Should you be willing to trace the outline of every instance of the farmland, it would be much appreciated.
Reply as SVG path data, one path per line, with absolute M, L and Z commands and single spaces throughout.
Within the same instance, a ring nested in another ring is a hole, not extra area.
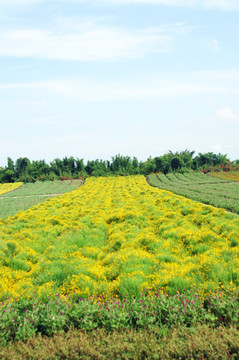
M 194 284 L 202 288 L 204 293 L 208 294 L 221 283 L 225 284 L 232 281 L 237 283 L 239 239 L 238 230 L 238 217 L 227 213 L 223 210 L 203 205 L 165 191 L 148 187 L 143 176 L 134 177 L 98 178 L 88 178 L 83 188 L 49 200 L 1 221 L 0 231 L 2 254 L 2 274 L 0 282 L 2 296 L 16 296 L 20 293 L 29 294 L 35 290 L 40 296 L 49 292 L 67 294 L 77 292 L 83 297 L 107 292 L 113 295 L 119 294 L 123 296 L 127 294 L 136 295 L 144 288 L 163 288 L 171 292 L 176 291 L 176 287 L 187 288 Z
M 200 173 L 187 173 L 183 174 L 175 173 L 171 173 L 166 175 L 162 174 L 151 174 L 147 177 L 150 184 L 155 187 L 173 192 L 176 194 L 184 196 L 193 200 L 212 205 L 220 208 L 224 208 L 229 211 L 239 214 L 239 182 L 233 182 L 230 173 L 225 173 L 223 174 L 211 173 L 213 175 L 207 175 Z M 235 180 L 237 175 L 232 175 Z
M 82 185 L 82 180 L 56 180 L 54 181 L 46 181 L 44 182 L 38 181 L 34 183 L 18 183 L 4 184 L 0 185 L 0 217 L 5 218 L 9 216 L 13 215 L 19 211 L 25 210 L 47 199 L 73 190 L 77 188 Z
M 72 328 L 87 330 L 102 328 L 108 331 L 123 329 L 148 329 L 152 327 L 193 326 L 206 323 L 210 326 L 227 325 L 237 326 L 239 321 L 238 302 L 239 238 L 238 229 L 239 225 L 238 216 L 217 208 L 199 203 L 165 190 L 154 188 L 148 185 L 143 176 L 136 176 L 87 178 L 84 186 L 59 196 L 49 199 L 15 215 L 0 219 L 0 262 L 1 330 L 0 342 L 6 345 L 9 341 L 26 339 L 35 334 L 51 335 L 60 330 L 67 331 Z M 5 197 L 9 200 L 21 190 L 19 197 L 24 197 L 28 193 L 24 187 Z M 42 194 L 39 186 L 36 196 Z M 55 192 L 48 187 L 46 192 Z

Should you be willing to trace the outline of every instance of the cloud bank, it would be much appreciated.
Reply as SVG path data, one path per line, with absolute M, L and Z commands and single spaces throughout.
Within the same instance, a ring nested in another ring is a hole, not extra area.
M 236 69 L 235 71 L 230 71 L 212 72 L 208 71 L 202 72 L 190 72 L 186 74 L 172 74 L 170 79 L 167 74 L 144 77 L 140 77 L 136 80 L 129 79 L 115 80 L 108 81 L 102 78 L 83 77 L 42 81 L 19 83 L 0 83 L 0 91 L 14 90 L 16 91 L 23 90 L 32 92 L 36 91 L 63 97 L 78 101 L 95 102 L 130 100 L 136 99 L 140 100 L 153 99 L 170 99 L 177 98 L 199 96 L 227 95 L 239 97 L 239 90 L 238 86 L 239 78 L 239 73 Z M 228 110 L 229 109 L 225 109 L 217 114 L 221 119 L 226 117 L 235 120 Z
M 128 30 L 124 29 L 94 26 L 90 29 L 65 33 L 58 31 L 51 31 L 32 29 L 17 29 L 2 32 L 0 39 L 0 56 L 12 56 L 22 58 L 26 57 L 53 60 L 92 61 L 111 61 L 135 58 L 139 58 L 151 53 L 170 51 L 171 36 L 162 35 L 155 29 Z

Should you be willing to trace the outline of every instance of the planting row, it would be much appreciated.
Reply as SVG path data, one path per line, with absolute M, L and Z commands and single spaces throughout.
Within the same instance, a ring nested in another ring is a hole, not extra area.
M 42 182 L 38 181 L 34 183 L 27 183 L 23 185 L 14 192 L 9 192 L 0 197 L 0 217 L 5 218 L 11 215 L 15 214 L 19 211 L 25 210 L 47 199 L 55 196 L 61 194 L 71 191 L 81 186 L 83 182 L 80 178 L 76 180 L 67 180 L 61 181 L 59 180 Z M 12 184 L 4 184 L 4 186 L 10 185 Z
M 228 179 L 219 179 L 219 178 L 203 174 L 191 173 L 193 174 L 169 174 L 165 175 L 161 174 L 150 174 L 148 177 L 148 181 L 152 186 L 171 191 L 175 193 L 203 203 L 208 204 L 234 212 L 239 214 L 239 184 Z
M 173 295 L 164 294 L 162 291 L 143 293 L 137 298 L 128 296 L 112 298 L 106 301 L 104 296 L 97 296 L 87 299 L 80 298 L 75 295 L 63 298 L 58 294 L 54 296 L 50 295 L 44 300 L 39 300 L 35 294 L 28 299 L 20 297 L 11 301 L 7 300 L 0 304 L 0 345 L 6 346 L 9 341 L 24 340 L 34 335 L 38 334 L 50 336 L 59 331 L 68 331 L 72 328 L 88 331 L 98 328 L 102 328 L 108 331 L 123 329 L 135 329 L 169 328 L 173 326 L 196 326 L 200 324 L 206 324 L 213 328 L 219 325 L 230 326 L 239 326 L 239 295 L 238 290 L 229 289 L 216 292 L 204 301 L 197 290 L 193 286 L 190 290 L 184 290 Z
M 62 180 L 46 181 L 44 182 L 38 181 L 34 183 L 27 183 L 23 186 L 17 191 L 13 193 L 9 193 L 5 195 L 5 197 L 28 196 L 36 195 L 55 194 L 62 194 L 73 190 L 77 188 L 82 185 L 82 180 L 80 179 L 76 179 L 78 180 L 68 180 L 60 181 Z

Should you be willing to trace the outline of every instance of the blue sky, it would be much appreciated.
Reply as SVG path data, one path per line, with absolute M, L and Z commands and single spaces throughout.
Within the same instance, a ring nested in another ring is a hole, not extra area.
M 5 166 L 8 157 L 15 159 L 25 156 L 32 160 L 44 159 L 48 162 L 58 157 L 71 156 L 87 159 L 108 159 L 117 154 L 135 156 L 140 160 L 162 155 L 168 151 L 194 150 L 198 152 L 211 152 L 227 154 L 231 160 L 238 159 L 239 109 L 239 53 L 238 49 L 239 27 L 239 0 L 54 0 L 0 0 L 0 166 Z

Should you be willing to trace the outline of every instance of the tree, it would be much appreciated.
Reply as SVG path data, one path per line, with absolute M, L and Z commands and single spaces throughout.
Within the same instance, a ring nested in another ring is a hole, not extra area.
M 2 181 L 7 183 L 11 183 L 15 181 L 16 180 L 16 176 L 14 171 L 12 170 L 5 170 L 2 177 Z
M 206 153 L 199 153 L 197 157 L 195 159 L 197 162 L 199 167 L 208 166 L 216 166 L 222 164 L 226 164 L 229 160 L 227 156 L 228 155 L 218 154 L 214 154 L 213 152 L 210 152 Z
M 84 164 L 83 159 L 79 159 L 77 158 L 75 162 L 76 164 L 76 169 L 78 172 L 82 172 L 86 169 L 85 168 Z
M 7 166 L 8 170 L 14 171 L 14 164 L 13 160 L 9 157 L 7 159 Z
M 179 156 L 175 157 L 173 157 L 170 163 L 171 167 L 173 171 L 178 171 L 182 166 L 182 162 Z
M 30 167 L 31 163 L 29 159 L 25 157 L 23 158 L 21 157 L 17 159 L 15 165 L 15 169 L 17 177 L 19 178 L 26 175 L 28 167 Z
M 151 157 L 147 159 L 148 160 L 144 162 L 142 166 L 142 171 L 144 175 L 149 175 L 147 174 L 154 173 L 156 170 L 155 159 L 152 159 Z

